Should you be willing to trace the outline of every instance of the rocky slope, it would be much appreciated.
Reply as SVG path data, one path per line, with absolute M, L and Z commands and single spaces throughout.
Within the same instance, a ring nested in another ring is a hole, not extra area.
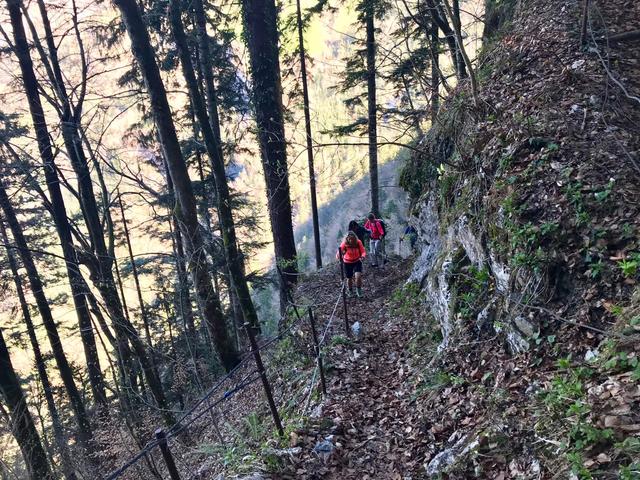
M 535 0 L 527 2 L 501 2 L 511 12 L 511 21 L 485 46 L 479 71 L 481 104 L 474 106 L 465 84 L 445 103 L 438 120 L 419 147 L 426 153 L 415 156 L 403 171 L 402 182 L 413 197 L 413 222 L 419 231 L 421 251 L 410 278 L 421 286 L 430 315 L 438 322 L 443 339 L 423 375 L 457 379 L 425 399 L 426 423 L 435 453 L 424 461 L 428 475 L 445 474 L 450 478 L 639 478 L 640 396 L 638 358 L 639 327 L 637 285 L 640 262 L 640 172 L 638 155 L 640 144 L 640 43 L 607 43 L 607 37 L 633 29 L 640 12 L 638 1 L 591 1 L 587 47 L 580 47 L 580 9 L 577 1 Z

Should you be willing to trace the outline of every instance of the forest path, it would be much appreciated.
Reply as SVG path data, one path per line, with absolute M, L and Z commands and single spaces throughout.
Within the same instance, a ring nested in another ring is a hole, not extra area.
M 362 329 L 359 340 L 345 341 L 342 309 L 332 329 L 333 337 L 326 361 L 328 372 L 327 384 L 328 396 L 306 430 L 299 432 L 291 443 L 302 447 L 302 452 L 283 472 L 272 478 L 321 479 L 393 479 L 416 478 L 415 473 L 421 469 L 426 447 L 425 435 L 420 435 L 418 413 L 412 405 L 414 385 L 411 372 L 409 347 L 414 331 L 410 320 L 393 314 L 391 297 L 396 288 L 402 285 L 408 276 L 412 260 L 396 258 L 390 261 L 384 269 L 375 270 L 365 265 L 364 282 L 364 298 L 352 298 L 348 300 L 350 323 L 360 322 Z M 319 278 L 319 282 L 304 283 L 302 294 L 313 294 L 315 298 L 335 295 L 336 286 Z M 319 308 L 319 316 L 327 318 L 330 313 Z

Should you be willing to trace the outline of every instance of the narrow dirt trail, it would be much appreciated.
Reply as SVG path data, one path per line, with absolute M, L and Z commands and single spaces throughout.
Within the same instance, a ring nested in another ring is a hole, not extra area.
M 394 479 L 415 478 L 422 465 L 426 448 L 426 436 L 420 433 L 418 414 L 412 401 L 414 388 L 409 361 L 409 346 L 414 329 L 408 320 L 393 315 L 390 305 L 390 298 L 395 289 L 404 283 L 408 275 L 411 261 L 398 259 L 389 263 L 385 269 L 376 271 L 367 268 L 364 276 L 365 298 L 348 300 L 351 323 L 359 321 L 362 326 L 360 338 L 346 343 L 343 336 L 336 342 L 336 335 L 344 334 L 342 311 L 333 328 L 334 342 L 326 361 L 329 368 L 328 381 L 328 395 L 311 424 L 293 443 L 303 447 L 302 454 L 294 460 L 285 473 L 273 478 L 321 479 Z M 305 286 L 306 293 L 317 295 L 319 290 L 330 289 L 335 292 L 336 286 L 320 279 L 320 283 L 311 282 Z M 330 312 L 319 309 L 321 315 L 329 316 Z M 327 453 L 321 452 L 323 441 Z

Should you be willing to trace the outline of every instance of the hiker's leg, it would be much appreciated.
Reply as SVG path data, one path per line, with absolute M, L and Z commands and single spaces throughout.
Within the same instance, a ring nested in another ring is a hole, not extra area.
M 370 247 L 371 261 L 372 265 L 376 266 L 378 262 L 377 253 L 379 242 L 379 240 L 373 240 L 373 238 L 370 242 Z
M 349 263 L 345 263 L 344 265 L 345 269 L 345 274 L 347 279 L 347 283 L 348 291 L 350 292 L 353 288 L 353 283 L 354 265 Z
M 362 283 L 362 261 L 358 261 L 354 266 L 355 278 L 356 289 L 355 291 L 358 298 L 362 297 L 362 289 L 361 291 Z

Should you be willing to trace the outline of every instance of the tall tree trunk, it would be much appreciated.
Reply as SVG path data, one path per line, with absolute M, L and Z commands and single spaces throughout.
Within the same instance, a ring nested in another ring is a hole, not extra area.
M 443 33 L 449 49 L 451 58 L 453 63 L 457 78 L 460 79 L 466 78 L 467 74 L 464 61 L 458 48 L 456 40 L 456 35 L 448 20 L 442 5 L 442 0 L 425 0 L 431 17 L 437 24 L 439 28 Z
M 32 417 L 27 407 L 27 402 L 26 398 L 12 364 L 8 350 L 1 329 L 0 332 L 0 389 L 9 410 L 11 431 L 20 448 L 31 480 L 54 480 L 54 476 L 50 469 L 45 451 L 43 447 Z
M 281 286 L 281 307 L 286 304 L 286 290 L 297 282 L 297 256 L 293 229 L 286 149 L 278 41 L 277 10 L 274 0 L 242 0 L 244 31 L 250 57 L 253 97 L 259 141 L 266 186 L 270 221 L 274 240 L 276 262 L 283 272 L 284 281 Z
M 442 0 L 446 13 L 449 17 L 454 27 L 455 38 L 459 55 L 460 55 L 467 70 L 470 82 L 472 94 L 475 106 L 479 107 L 479 98 L 477 78 L 469 57 L 466 51 L 463 40 L 459 8 L 457 0 L 453 0 L 453 7 L 449 4 L 449 0 Z
M 434 124 L 439 110 L 440 97 L 439 95 L 440 79 L 439 56 L 439 28 L 437 22 L 432 18 L 430 21 L 430 42 L 429 47 L 431 51 L 431 58 L 432 62 L 431 69 L 431 100 L 430 104 L 431 110 L 431 118 L 432 124 Z
M 140 11 L 134 0 L 114 0 L 115 5 L 120 9 L 132 44 L 133 52 L 144 77 L 157 129 L 176 195 L 176 214 L 183 232 L 198 303 L 223 365 L 228 371 L 239 363 L 239 356 L 232 339 L 228 334 L 220 303 L 211 283 L 204 247 L 202 233 L 197 218 L 196 204 L 187 168 L 181 151 L 166 94 L 147 31 L 142 19 Z
M 77 254 L 74 248 L 70 225 L 67 216 L 63 197 L 61 192 L 47 126 L 38 91 L 38 84 L 29 52 L 20 9 L 20 0 L 7 0 L 13 30 L 15 45 L 15 52 L 20 64 L 25 92 L 27 96 L 40 154 L 44 165 L 45 176 L 52 206 L 52 213 L 62 248 L 66 268 L 82 339 L 92 392 L 97 403 L 105 407 L 107 403 L 103 377 L 100 365 L 85 290 L 81 287 L 84 283 L 79 268 Z
M 369 148 L 369 166 L 371 197 L 371 210 L 377 218 L 380 214 L 379 203 L 379 185 L 378 172 L 377 149 L 377 115 L 376 92 L 376 49 L 375 36 L 374 13 L 373 5 L 369 2 L 365 7 L 366 39 L 367 92 L 368 108 L 368 126 Z
M 313 225 L 316 266 L 319 270 L 322 266 L 322 262 L 318 210 L 316 192 L 316 181 L 314 163 L 312 134 L 310 116 L 310 104 L 307 80 L 306 59 L 306 54 L 304 44 L 303 25 L 300 0 L 296 0 L 296 13 L 298 37 L 301 72 L 301 78 L 303 93 L 303 104 L 305 121 L 306 143 L 310 184 L 311 212 Z
M 182 66 L 183 73 L 189 90 L 193 109 L 203 134 L 208 155 L 210 159 L 216 190 L 217 208 L 221 232 L 230 278 L 231 287 L 235 292 L 245 320 L 255 329 L 259 330 L 258 318 L 243 271 L 243 259 L 239 253 L 231 204 L 231 198 L 227 182 L 224 161 L 222 153 L 216 97 L 211 67 L 208 61 L 209 57 L 208 38 L 206 32 L 206 21 L 200 0 L 194 1 L 198 34 L 201 65 L 210 111 L 206 110 L 205 104 L 199 90 L 181 18 L 181 12 L 178 0 L 170 0 L 170 19 Z M 211 116 L 216 117 L 212 122 Z M 234 295 L 230 294 L 230 300 Z
M 44 326 L 51 345 L 53 355 L 78 424 L 81 440 L 87 441 L 90 436 L 90 428 L 83 402 L 74 380 L 71 368 L 67 360 L 57 328 L 47 299 L 44 293 L 43 285 L 27 243 L 8 196 L 0 180 L 0 205 L 10 229 L 24 267 Z
M 47 71 L 54 86 L 61 104 L 58 109 L 62 134 L 66 150 L 77 178 L 80 205 L 91 241 L 92 255 L 85 263 L 91 272 L 94 283 L 101 295 L 111 318 L 114 324 L 120 347 L 119 354 L 129 357 L 131 353 L 127 343 L 127 338 L 134 330 L 128 326 L 129 320 L 119 295 L 117 285 L 112 271 L 114 260 L 112 236 L 109 247 L 105 244 L 104 233 L 94 192 L 91 174 L 82 141 L 84 137 L 80 130 L 82 99 L 74 106 L 68 95 L 58 56 L 57 48 L 49 20 L 44 0 L 37 0 L 44 28 L 50 67 Z M 84 51 L 78 29 L 76 31 L 77 39 L 79 46 L 84 78 L 83 90 L 86 87 L 86 65 L 84 61 Z M 110 235 L 113 235 L 110 214 L 106 205 L 106 217 Z M 105 198 L 106 194 L 99 166 L 95 163 Z M 74 13 L 74 25 L 77 29 L 77 6 L 72 2 Z M 132 363 L 129 358 L 124 358 L 118 363 L 125 365 Z M 141 348 L 134 349 L 138 354 L 148 356 Z M 43 57 L 42 62 L 46 62 L 43 49 L 39 49 Z M 147 360 L 141 358 L 140 361 L 143 365 Z M 156 398 L 156 402 L 161 402 L 162 398 Z M 152 383 L 157 383 L 155 379 L 150 379 Z M 32 26 L 35 38 L 35 31 Z
M 52 425 L 56 447 L 59 453 L 64 474 L 67 480 L 74 480 L 77 478 L 71 460 L 61 421 L 55 401 L 52 387 L 46 367 L 46 363 L 42 354 L 29 308 L 25 295 L 22 282 L 18 269 L 18 264 L 12 249 L 8 247 L 9 240 L 4 223 L 4 219 L 0 218 L 0 236 L 6 247 L 7 258 L 13 279 L 30 343 L 33 351 L 37 371 L 42 385 L 45 398 Z
M 78 291 L 80 273 L 69 231 L 64 229 L 68 224 L 56 171 L 48 130 L 38 91 L 38 84 L 33 69 L 22 21 L 20 9 L 20 0 L 7 0 L 14 36 L 16 55 L 19 61 L 23 81 L 38 145 L 39 152 L 44 164 L 45 176 L 51 197 L 56 225 L 61 241 L 68 275 L 80 323 L 80 328 L 95 398 L 99 402 L 105 399 L 102 375 L 97 358 L 97 351 L 89 312 L 83 292 Z M 81 433 L 87 440 L 91 435 L 86 413 L 64 355 L 63 356 L 69 376 L 65 382 L 77 417 Z M 7 219 L 11 227 L 11 216 L 5 211 Z M 40 283 L 33 290 L 43 290 Z M 13 235 L 17 242 L 16 233 L 12 225 Z M 59 366 L 62 375 L 65 366 Z M 27 267 L 23 257 L 23 264 Z
M 125 239 L 133 276 L 140 309 L 141 317 L 147 339 L 147 343 L 151 349 L 153 347 L 153 343 L 152 339 L 148 313 L 144 301 L 140 284 L 138 270 L 136 265 L 128 227 L 121 195 L 118 191 L 118 199 L 121 218 Z

